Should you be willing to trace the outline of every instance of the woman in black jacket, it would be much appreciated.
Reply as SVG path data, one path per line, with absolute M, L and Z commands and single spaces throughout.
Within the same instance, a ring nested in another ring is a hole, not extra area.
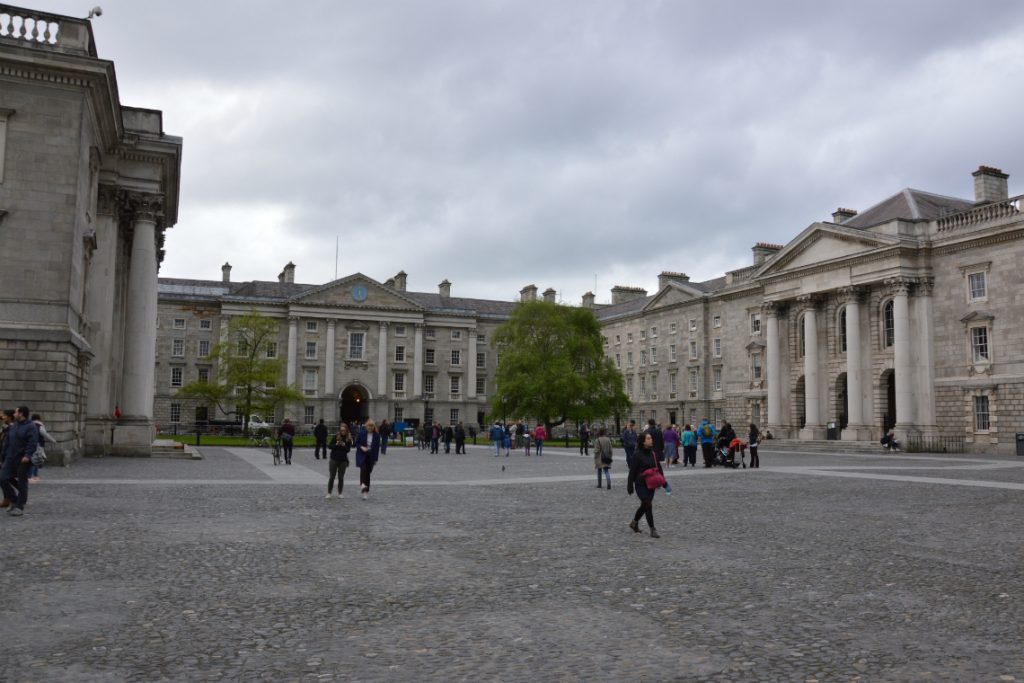
M 627 491 L 630 495 L 635 491 L 637 496 L 640 500 L 640 505 L 636 511 L 633 520 L 629 525 L 634 532 L 639 533 L 638 523 L 641 517 L 645 515 L 650 531 L 651 537 L 656 538 L 660 537 L 655 528 L 653 516 L 653 504 L 654 490 L 647 488 L 644 479 L 639 475 L 644 471 L 654 468 L 663 473 L 661 466 L 658 462 L 653 449 L 653 438 L 650 433 L 643 435 L 643 441 L 634 455 L 633 464 L 630 470 L 627 485 Z
M 338 433 L 333 437 L 330 443 L 329 476 L 326 498 L 330 498 L 336 475 L 337 477 L 337 498 L 343 498 L 343 482 L 345 472 L 349 463 L 348 454 L 353 444 L 347 425 L 343 423 L 339 427 Z

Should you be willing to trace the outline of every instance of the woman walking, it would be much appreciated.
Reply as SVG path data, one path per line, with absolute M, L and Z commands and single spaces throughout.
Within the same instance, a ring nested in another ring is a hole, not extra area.
M 653 449 L 653 437 L 647 433 L 642 436 L 642 443 L 634 455 L 634 461 L 630 471 L 627 483 L 627 492 L 631 495 L 635 492 L 640 501 L 640 505 L 636 511 L 633 520 L 629 525 L 634 532 L 640 533 L 638 524 L 641 517 L 645 515 L 650 531 L 651 537 L 656 538 L 660 537 L 655 528 L 653 516 L 653 499 L 656 488 L 652 489 L 647 487 L 647 482 L 641 473 L 654 469 L 661 475 L 662 482 L 664 482 L 663 470 L 657 459 Z
M 598 432 L 598 436 L 594 443 L 594 458 L 595 468 L 597 472 L 597 489 L 602 488 L 602 471 L 603 471 L 608 491 L 611 489 L 610 476 L 610 467 L 612 463 L 612 444 L 611 440 L 607 435 L 607 428 L 601 427 Z
M 381 438 L 376 428 L 375 422 L 371 419 L 366 421 L 365 426 L 359 433 L 356 445 L 356 463 L 360 470 L 360 482 L 363 501 L 367 500 L 370 486 L 371 473 L 378 459 L 380 448 Z
M 665 455 L 664 459 L 667 464 L 672 465 L 678 465 L 679 461 L 679 434 L 677 430 L 677 426 L 673 424 L 665 428 L 663 432 L 664 453 Z
M 692 428 L 690 424 L 686 424 L 682 435 L 683 457 L 683 464 L 684 468 L 689 464 L 695 468 L 695 462 L 698 443 L 697 434 Z
M 536 452 L 537 456 L 542 456 L 544 443 L 547 438 L 546 430 L 543 423 L 538 423 L 534 431 L 534 438 L 536 446 Z
M 33 414 L 31 420 L 36 424 L 39 434 L 39 448 L 44 449 L 44 443 L 51 443 L 56 445 L 57 441 L 48 433 L 39 414 Z M 30 471 L 29 483 L 39 483 L 39 467 L 33 464 Z
M 759 468 L 758 445 L 758 440 L 760 436 L 759 430 L 755 424 L 751 423 L 749 429 L 748 439 L 751 457 L 751 468 Z
M 333 437 L 329 445 L 329 477 L 326 498 L 330 499 L 334 482 L 337 476 L 337 498 L 343 498 L 344 475 L 349 463 L 348 454 L 352 446 L 352 439 L 347 426 L 343 422 L 339 427 L 338 433 Z

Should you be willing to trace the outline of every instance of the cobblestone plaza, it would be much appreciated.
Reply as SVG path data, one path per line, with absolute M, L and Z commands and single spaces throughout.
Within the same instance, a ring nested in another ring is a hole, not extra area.
M 1024 496 L 1024 458 L 779 453 L 763 448 L 761 470 L 672 470 L 673 495 L 655 497 L 659 540 L 627 529 L 637 499 L 626 494 L 622 452 L 616 454 L 612 490 L 596 490 L 591 458 L 552 448 L 542 458 L 494 457 L 481 445 L 464 456 L 429 456 L 413 449 L 391 449 L 377 467 L 370 501 L 359 500 L 356 473 L 348 471 L 345 499 L 324 499 L 327 466 L 298 450 L 293 467 L 273 467 L 268 451 L 203 448 L 204 460 L 88 458 L 69 469 L 47 468 L 22 519 L 2 517 L 6 575 L 23 579 L 29 589 L 6 594 L 7 617 L 1 624 L 7 680 L 670 681 L 1024 681 L 1020 511 Z

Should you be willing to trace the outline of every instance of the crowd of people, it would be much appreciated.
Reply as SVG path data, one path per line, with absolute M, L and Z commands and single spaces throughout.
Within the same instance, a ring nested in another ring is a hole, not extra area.
M 39 465 L 46 460 L 44 443 L 56 443 L 55 439 L 48 433 L 39 414 L 30 414 L 28 406 L 21 406 L 14 410 L 3 410 L 0 415 L 3 425 L 0 435 L 0 487 L 3 495 L 0 508 L 6 508 L 10 516 L 23 516 L 28 499 L 29 485 L 39 481 Z

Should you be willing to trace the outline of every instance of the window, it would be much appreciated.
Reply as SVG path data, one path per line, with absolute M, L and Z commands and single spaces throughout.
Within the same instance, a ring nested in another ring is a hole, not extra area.
M 761 425 L 761 404 L 758 400 L 752 403 L 751 412 L 751 422 L 755 425 Z
M 656 338 L 657 336 L 657 326 L 652 326 L 650 329 L 650 334 L 651 338 Z
M 477 395 L 481 397 L 486 394 L 486 378 L 479 375 L 476 379 L 476 391 Z
M 632 343 L 633 341 L 633 335 L 630 331 L 628 334 L 627 332 L 627 343 Z
M 173 329 L 186 329 L 186 322 L 184 318 L 173 318 Z
M 457 396 L 460 392 L 461 382 L 460 384 L 461 377 L 457 376 L 451 376 L 450 379 L 450 392 L 453 397 Z
M 424 339 L 434 340 L 436 336 L 436 332 L 434 328 L 425 328 L 424 333 Z
M 689 359 L 694 360 L 698 358 L 698 349 L 696 341 L 690 341 L 689 346 Z
M 207 358 L 210 354 L 210 340 L 200 340 L 198 343 L 198 357 L 203 358 Z
M 674 373 L 669 373 L 669 381 L 670 391 L 674 393 L 677 392 L 677 374 L 673 372 Z
M 394 423 L 404 422 L 404 410 L 402 406 L 395 406 L 394 411 Z
M 657 363 L 657 348 L 653 347 L 650 350 L 650 361 L 652 365 Z
M 670 361 L 673 362 L 677 361 L 676 344 L 669 345 L 670 353 Z
M 363 360 L 364 332 L 349 332 L 349 358 L 355 360 Z
M 456 366 L 461 365 L 461 351 L 454 348 L 451 352 L 451 365 Z
M 841 354 L 847 352 L 847 310 L 845 307 L 840 311 L 838 325 L 838 331 L 840 350 Z
M 238 357 L 244 357 L 248 355 L 248 339 L 242 338 L 237 341 L 236 351 Z
M 762 379 L 762 362 L 761 353 L 751 353 L 752 380 L 758 380 Z
M 986 299 L 987 295 L 986 272 L 976 272 L 968 274 L 968 279 L 969 297 L 971 301 L 982 301 Z
M 184 357 L 184 339 L 173 339 L 172 342 L 172 356 L 177 357 Z
M 170 423 L 179 423 L 181 419 L 181 404 L 177 403 L 172 403 L 170 406 Z
M 199 328 L 202 330 L 212 330 L 212 321 L 208 319 L 204 319 L 199 321 Z
M 713 327 L 716 328 L 720 328 L 722 324 L 722 321 L 721 316 L 714 316 L 713 319 Z
M 689 319 L 688 322 L 688 326 L 690 331 L 696 331 L 697 329 L 697 323 L 696 319 Z
M 450 335 L 452 341 L 461 340 L 462 336 L 462 330 L 452 329 Z
M 264 388 L 267 389 L 274 389 L 276 386 L 276 382 L 272 381 L 268 381 L 264 383 Z
M 722 387 L 722 372 L 721 368 L 714 368 L 712 374 L 712 379 L 713 387 L 714 391 L 721 391 Z
M 476 366 L 478 369 L 482 369 L 486 368 L 486 352 L 477 352 L 476 357 Z
M 689 370 L 689 390 L 691 397 L 696 397 L 699 390 L 699 375 L 698 370 L 695 368 Z
M 433 396 L 435 389 L 435 375 L 424 375 L 424 392 L 429 396 Z
M 722 351 L 721 338 L 715 338 L 713 341 L 713 356 L 719 359 L 722 355 Z
M 893 347 L 894 343 L 894 302 L 891 300 L 885 303 L 883 307 L 883 344 L 885 348 Z
M 615 344 L 620 344 L 621 342 L 621 336 L 620 334 L 616 334 L 615 337 Z
M 609 340 L 607 336 L 606 335 L 602 335 L 602 344 L 605 348 L 609 345 Z
M 317 359 L 317 342 L 306 342 L 305 351 L 305 358 L 309 360 Z
M 750 317 L 751 325 L 751 334 L 756 335 L 761 333 L 761 313 L 752 313 Z
M 397 345 L 395 349 L 394 359 L 396 363 L 403 363 L 406 361 L 405 356 L 405 349 L 404 345 Z
M 646 365 L 648 361 L 648 351 L 645 349 L 640 351 L 640 366 L 642 367 Z
M 983 363 L 990 361 L 988 335 L 988 327 L 972 327 L 970 330 L 973 359 L 975 363 Z
M 477 343 L 486 343 L 486 335 L 484 334 L 477 334 Z
M 303 390 L 306 395 L 315 395 L 316 393 L 318 381 L 318 373 L 316 369 L 305 369 L 303 375 Z
M 460 420 L 460 412 L 458 408 L 450 409 L 450 424 L 457 424 Z
M 677 333 L 677 323 L 673 322 L 674 323 L 670 323 L 670 334 L 674 334 L 673 335 Z
M 721 413 L 721 408 L 716 407 L 714 410 L 714 416 L 713 418 L 716 429 L 721 427 L 722 422 Z
M 199 367 L 197 373 L 199 383 L 209 383 L 210 369 L 205 367 Z
M 640 333 L 640 337 L 639 337 L 641 341 L 645 341 L 647 338 L 646 330 L 641 330 Z
M 990 428 L 989 396 L 974 396 L 974 413 L 975 431 L 988 431 Z
M 406 325 L 394 325 L 394 333 L 396 337 L 407 337 Z
M 627 378 L 627 394 L 631 396 L 633 395 L 634 387 L 634 379 L 632 375 Z
M 800 316 L 797 321 L 798 341 L 798 358 L 801 358 L 805 356 L 806 346 L 806 330 L 803 316 Z
M 431 348 L 432 349 L 425 349 L 425 357 L 424 362 L 427 364 L 435 364 L 435 350 Z
M 640 380 L 640 392 L 641 396 L 646 397 L 647 391 L 647 379 L 646 375 L 641 374 L 639 378 Z
M 393 389 L 396 394 L 404 394 L 405 388 L 405 372 L 396 372 L 393 376 Z
M 179 367 L 171 368 L 171 372 L 170 387 L 181 387 L 183 380 L 183 368 Z
M 627 351 L 627 368 L 632 368 L 633 366 L 633 352 L 629 351 L 628 353 Z
M 315 423 L 315 406 L 304 406 L 304 425 L 311 425 Z
M 690 409 L 690 417 L 689 422 L 692 427 L 695 428 L 697 427 L 697 414 L 696 409 Z
M 277 342 L 266 342 L 266 358 L 271 359 L 277 358 L 278 354 L 278 346 Z
M 657 390 L 657 382 L 658 374 L 653 372 L 650 376 L 650 390 L 652 394 L 656 394 Z
M 318 321 L 306 321 L 306 331 L 310 333 L 314 333 L 318 331 Z
M 621 354 L 617 353 L 614 355 L 616 368 L 621 368 Z

